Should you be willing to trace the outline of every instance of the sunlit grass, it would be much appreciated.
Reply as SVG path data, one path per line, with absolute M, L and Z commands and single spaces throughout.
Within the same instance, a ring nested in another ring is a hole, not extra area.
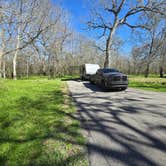
M 129 76 L 129 85 L 130 87 L 139 88 L 147 90 L 162 92 L 166 92 L 166 78 L 152 77 L 144 78 L 146 77 L 140 76 Z
M 73 118 L 73 114 L 76 110 L 72 104 L 70 99 L 67 94 L 65 82 L 60 81 L 60 79 L 53 80 L 43 79 L 38 79 L 34 80 L 19 80 L 15 81 L 9 80 L 4 81 L 0 79 L 0 165 L 11 166 L 23 166 L 36 165 L 34 166 L 46 165 L 50 166 L 55 165 L 88 165 L 84 155 L 84 139 L 80 133 L 79 128 L 79 122 Z

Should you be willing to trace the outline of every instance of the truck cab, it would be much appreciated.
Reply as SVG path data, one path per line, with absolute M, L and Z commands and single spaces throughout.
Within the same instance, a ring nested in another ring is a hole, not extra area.
M 106 68 L 102 68 L 104 69 L 98 69 L 96 73 L 97 74 L 92 75 L 90 79 L 91 84 L 92 83 L 100 86 L 107 89 L 118 89 L 125 90 L 128 86 L 128 80 L 127 75 L 124 74 L 120 72 L 116 69 Z

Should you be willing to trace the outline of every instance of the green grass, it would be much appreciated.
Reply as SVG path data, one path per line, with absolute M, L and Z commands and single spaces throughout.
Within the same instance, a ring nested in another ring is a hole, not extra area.
M 9 80 L 0 80 L 0 165 L 5 166 L 39 166 L 68 165 L 75 166 L 88 165 L 85 156 L 84 145 L 85 141 L 79 130 L 79 122 L 72 117 L 76 110 L 67 94 L 66 85 L 64 82 L 59 79 L 54 80 L 40 79 L 36 80 L 19 80 L 15 81 Z
M 151 77 L 146 78 L 142 76 L 129 76 L 129 87 L 143 89 L 143 90 L 147 90 L 159 92 L 166 92 L 166 78 L 164 78 L 154 77 L 154 75 Z
M 78 75 L 66 75 L 62 77 L 61 80 L 63 81 L 72 80 L 76 80 L 80 79 L 80 76 Z

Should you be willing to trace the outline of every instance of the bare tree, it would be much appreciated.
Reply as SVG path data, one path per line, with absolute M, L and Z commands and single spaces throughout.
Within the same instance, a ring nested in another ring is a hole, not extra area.
M 17 77 L 16 68 L 17 58 L 21 42 L 21 35 L 22 31 L 21 33 L 22 28 L 21 30 L 22 26 L 22 0 L 20 0 L 19 3 L 19 18 L 18 23 L 17 38 L 16 49 L 13 59 L 13 79 L 15 79 L 16 81 Z
M 161 46 L 159 50 L 159 69 L 161 79 L 163 76 L 164 78 L 164 68 L 166 65 L 166 43 L 165 45 L 166 41 L 166 27 L 164 30 L 163 28 L 162 36 L 160 40 L 160 46 Z
M 163 48 L 164 31 L 166 27 L 165 26 L 165 17 L 163 17 L 159 14 L 155 14 L 155 16 L 153 13 L 145 12 L 140 18 L 140 23 L 146 27 L 147 27 L 146 31 L 140 30 L 142 31 L 136 31 L 135 37 L 138 38 L 138 39 L 141 44 L 135 51 L 133 54 L 134 56 L 136 52 L 137 58 L 138 57 L 141 61 L 143 65 L 144 63 L 145 68 L 144 69 L 144 73 L 145 77 L 148 77 L 150 70 L 150 66 L 159 56 L 160 58 L 162 54 L 160 50 L 164 49 Z
M 0 57 L 0 79 L 2 76 L 4 72 L 4 78 L 5 76 L 3 65 L 4 61 L 3 53 L 5 48 L 4 37 L 4 29 L 1 29 L 1 35 L 0 33 L 1 39 L 1 44 Z
M 7 6 L 7 5 L 3 7 L 5 8 L 0 8 L 0 47 L 1 45 L 0 52 L 0 77 L 6 78 L 6 69 L 5 54 L 4 54 L 5 52 L 8 48 L 8 44 L 10 41 L 12 34 L 11 30 L 10 32 L 10 27 L 12 22 L 12 18 L 13 16 L 7 11 L 10 7 L 9 5 Z M 3 5 L 3 3 L 0 4 Z
M 13 78 L 16 79 L 17 75 L 16 69 L 17 63 L 17 58 L 20 51 L 24 49 L 30 45 L 33 45 L 40 36 L 41 34 L 46 32 L 49 29 L 56 24 L 60 17 L 60 12 L 58 16 L 57 16 L 54 11 L 54 16 L 50 14 L 52 14 L 52 6 L 49 0 L 45 0 L 44 2 L 40 0 L 34 0 L 36 1 L 30 0 L 31 1 L 25 0 L 19 0 L 18 3 L 12 3 L 10 0 L 9 3 L 11 5 L 11 9 L 5 12 L 11 13 L 9 14 L 13 16 L 13 19 L 10 27 L 12 31 L 16 31 L 13 34 L 12 39 L 16 38 L 16 45 L 7 50 L 6 48 L 2 55 L 3 56 L 14 53 L 13 58 Z M 55 17 L 55 19 L 54 20 L 51 18 Z M 19 7 L 18 9 L 18 5 L 19 3 Z M 49 21 L 52 20 L 54 21 Z
M 113 41 L 113 37 L 117 29 L 123 25 L 125 25 L 129 27 L 130 28 L 147 28 L 140 24 L 134 24 L 134 25 L 130 22 L 129 18 L 140 14 L 144 12 L 150 12 L 163 14 L 161 8 L 165 5 L 166 5 L 165 1 L 162 0 L 158 1 L 149 0 L 135 1 L 132 4 L 131 1 L 123 0 L 101 0 L 103 1 L 99 1 L 99 7 L 94 9 L 93 11 L 93 15 L 90 21 L 86 22 L 90 29 L 101 29 L 102 31 L 102 36 L 106 36 L 106 53 L 104 65 L 106 67 L 110 66 L 109 65 L 109 59 L 111 47 L 111 45 Z
M 145 57 L 144 56 L 145 63 L 146 61 L 145 77 L 148 77 L 149 73 L 150 64 L 154 61 L 155 58 L 160 55 L 159 51 L 161 48 L 163 44 L 162 39 L 163 41 L 163 29 L 165 29 L 165 24 L 162 23 L 165 22 L 165 18 L 158 14 L 149 13 L 145 13 L 143 16 L 143 19 L 145 23 L 145 26 L 148 27 L 146 33 L 147 34 L 143 34 L 144 41 L 147 41 L 148 44 L 146 45 L 148 46 L 147 49 L 148 51 Z

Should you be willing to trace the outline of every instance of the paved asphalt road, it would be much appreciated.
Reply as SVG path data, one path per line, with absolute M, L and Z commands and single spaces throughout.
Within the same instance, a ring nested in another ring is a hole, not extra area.
M 78 116 L 82 122 L 82 126 L 84 133 L 88 140 L 88 153 L 90 166 L 120 166 L 124 165 L 135 166 L 166 166 L 166 93 L 149 92 L 141 90 L 130 89 L 130 88 L 122 92 L 105 92 L 95 86 L 87 82 L 72 81 L 68 81 L 68 86 L 73 98 L 77 105 L 79 112 Z

